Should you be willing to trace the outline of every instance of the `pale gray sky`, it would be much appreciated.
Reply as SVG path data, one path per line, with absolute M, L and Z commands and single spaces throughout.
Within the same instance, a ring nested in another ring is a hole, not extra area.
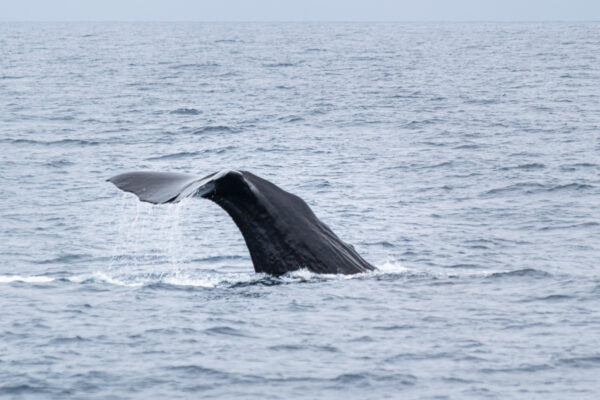
M 543 21 L 600 20 L 600 0 L 390 0 L 195 0 L 0 0 L 0 21 L 27 21 L 134 20 L 165 21 L 174 20 L 197 21 Z

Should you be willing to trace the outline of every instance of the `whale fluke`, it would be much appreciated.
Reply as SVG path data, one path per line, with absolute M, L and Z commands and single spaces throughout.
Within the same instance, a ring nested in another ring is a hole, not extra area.
M 211 174 L 202 178 L 190 174 L 157 172 L 129 172 L 112 177 L 108 180 L 124 191 L 134 193 L 142 201 L 158 204 L 177 202 L 188 197 L 202 197 L 213 201 L 229 214 L 243 235 L 256 271 L 278 276 L 290 271 L 305 268 L 316 273 L 339 274 L 353 274 L 376 269 L 361 257 L 352 247 L 338 238 L 331 229 L 317 218 L 307 204 L 299 197 L 287 192 L 270 182 L 246 171 L 231 170 Z

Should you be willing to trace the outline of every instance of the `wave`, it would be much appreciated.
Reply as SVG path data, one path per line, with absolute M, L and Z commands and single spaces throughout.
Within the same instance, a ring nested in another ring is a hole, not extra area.
M 207 270 L 193 275 L 179 272 L 167 273 L 130 273 L 117 270 L 116 271 L 96 272 L 78 275 L 57 277 L 41 275 L 36 276 L 0 275 L 0 283 L 22 282 L 29 283 L 45 283 L 57 281 L 85 284 L 103 283 L 117 286 L 132 287 L 143 287 L 153 289 L 222 288 L 235 288 L 253 286 L 267 286 L 352 279 L 358 279 L 370 276 L 373 272 L 353 275 L 317 274 L 304 269 L 300 269 L 278 277 L 251 271 L 239 273 L 235 272 L 225 273 L 212 270 Z M 395 263 L 385 263 L 375 274 L 392 274 L 403 273 L 407 270 Z M 56 262 L 55 258 L 46 262 Z
M 491 189 L 484 193 L 486 195 L 490 195 L 490 196 L 512 192 L 523 190 L 527 190 L 528 193 L 535 189 L 541 190 L 545 188 L 545 185 L 537 183 L 519 183 L 510 185 L 504 187 Z
M 135 288 L 144 288 L 154 290 L 189 290 L 219 288 L 227 288 L 231 289 L 258 286 L 269 286 L 305 284 L 351 280 L 363 280 L 374 279 L 380 281 L 394 281 L 400 278 L 405 279 L 431 280 L 432 284 L 452 283 L 457 279 L 498 279 L 531 277 L 538 278 L 552 277 L 552 274 L 531 268 L 508 271 L 493 271 L 485 270 L 475 271 L 479 266 L 467 264 L 455 264 L 451 268 L 427 269 L 419 270 L 407 268 L 396 262 L 387 262 L 378 266 L 377 270 L 353 275 L 331 274 L 318 274 L 305 269 L 296 270 L 277 277 L 261 273 L 256 273 L 250 269 L 246 272 L 223 272 L 204 268 L 201 272 L 185 273 L 180 271 L 165 273 L 129 272 L 125 270 L 111 270 L 68 276 L 63 273 L 59 276 L 36 275 L 32 276 L 10 275 L 0 275 L 0 283 L 10 283 L 15 282 L 32 283 L 67 282 L 86 285 L 101 284 Z M 534 300 L 551 301 L 563 301 L 563 296 L 557 295 Z
M 543 271 L 531 268 L 524 268 L 526 269 L 521 269 L 509 271 L 501 272 L 496 272 L 489 275 L 489 278 L 494 279 L 502 278 L 523 277 L 530 277 L 543 278 L 553 276 L 550 273 Z
M 454 166 L 454 162 L 452 161 L 447 161 L 439 163 L 432 165 L 424 166 L 419 169 L 432 169 L 439 168 L 452 167 Z
M 75 283 L 89 284 L 94 283 L 104 283 L 117 286 L 132 287 L 143 287 L 154 289 L 206 288 L 229 287 L 233 287 L 238 283 L 242 283 L 259 282 L 261 279 L 272 278 L 263 274 L 255 274 L 254 272 L 242 273 L 221 273 L 213 271 L 207 271 L 201 275 L 193 276 L 188 274 L 178 273 L 152 274 L 135 274 L 116 272 L 98 272 L 65 278 L 68 281 Z
M 409 374 L 403 374 L 395 373 L 388 375 L 378 375 L 370 373 L 346 373 L 329 380 L 335 383 L 340 384 L 344 387 L 354 384 L 362 386 L 369 385 L 369 381 L 379 382 L 386 381 L 390 381 L 403 386 L 411 386 L 415 385 L 418 379 L 416 376 Z
M 223 335 L 228 336 L 245 337 L 249 337 L 251 336 L 238 329 L 233 328 L 226 326 L 218 326 L 216 327 L 208 328 L 203 331 L 206 334 L 219 336 Z
M 523 164 L 515 166 L 507 167 L 503 167 L 499 169 L 503 171 L 504 171 L 516 169 L 521 170 L 535 170 L 542 169 L 546 168 L 546 165 L 541 163 L 526 163 L 528 164 Z
M 544 371 L 549 370 L 555 368 L 551 365 L 547 364 L 525 364 L 512 368 L 484 368 L 479 371 L 485 374 L 508 373 L 518 373 Z
M 478 149 L 482 146 L 481 145 L 475 144 L 464 144 L 452 148 L 455 150 L 469 150 Z
M 180 64 L 168 67 L 171 69 L 177 69 L 175 70 L 184 69 L 200 69 L 210 67 L 218 67 L 221 65 L 220 64 L 213 62 L 208 62 L 204 63 L 198 63 Z
M 593 355 L 589 356 L 585 356 L 568 358 L 561 359 L 557 362 L 560 364 L 576 368 L 597 368 L 600 364 L 600 355 Z
M 145 159 L 148 161 L 165 160 L 169 160 L 186 158 L 199 156 L 205 154 L 213 153 L 214 154 L 222 154 L 229 150 L 235 149 L 233 146 L 227 146 L 227 147 L 216 149 L 209 149 L 201 151 L 189 152 L 182 152 L 152 157 Z
M 287 67 L 291 67 L 299 65 L 298 63 L 283 62 L 281 63 L 267 63 L 263 64 L 263 67 L 272 68 Z
M 446 268 L 457 269 L 479 269 L 483 267 L 477 264 L 457 263 L 459 264 L 453 264 L 446 267 Z
M 400 94 L 391 95 L 390 98 L 409 99 L 422 98 L 426 95 L 422 92 L 417 90 L 410 93 L 406 93 Z
M 574 296 L 559 294 L 551 294 L 553 295 L 549 295 L 540 297 L 535 297 L 528 299 L 522 301 L 525 302 L 535 302 L 539 301 L 552 302 L 557 302 L 565 300 L 570 300 L 575 298 Z
M 85 341 L 89 341 L 89 339 L 86 339 L 78 335 L 77 336 L 69 337 L 61 337 L 53 338 L 50 342 L 50 343 L 55 344 L 67 344 L 81 342 Z
M 237 130 L 233 128 L 227 126 L 219 125 L 215 125 L 213 126 L 207 126 L 197 129 L 192 133 L 196 135 L 208 133 L 214 133 L 218 132 L 225 133 L 233 133 L 237 132 Z
M 183 372 L 194 376 L 195 377 L 200 376 L 198 375 L 206 376 L 206 375 L 215 377 L 216 376 L 220 377 L 224 379 L 229 379 L 230 375 L 229 373 L 221 371 L 192 364 L 193 365 L 183 365 L 171 366 L 163 367 L 163 369 L 174 371 Z
M 286 351 L 284 352 L 293 351 L 312 351 L 310 350 L 321 352 L 335 353 L 339 352 L 339 349 L 333 346 L 325 345 L 300 344 L 284 344 L 282 345 L 278 345 L 270 346 L 268 350 L 281 351 Z
M 65 139 L 52 141 L 48 141 L 25 139 L 2 139 L 0 142 L 8 143 L 13 144 L 38 145 L 43 146 L 67 146 L 65 145 L 74 146 L 96 146 L 100 144 L 100 142 L 88 140 L 74 139 Z
M 521 192 L 527 194 L 544 193 L 564 191 L 580 191 L 595 188 L 591 185 L 578 183 L 572 183 L 560 185 L 552 185 L 533 182 L 520 182 L 522 183 L 513 184 L 503 187 L 489 190 L 482 195 L 487 196 L 491 196 L 514 192 Z
M 429 118 L 431 119 L 419 120 L 413 120 L 405 124 L 404 123 L 404 127 L 409 128 L 417 128 L 433 124 L 437 124 L 443 121 L 437 118 Z
M 44 283 L 51 282 L 56 279 L 51 277 L 45 276 L 31 276 L 9 275 L 0 275 L 0 283 L 24 282 L 25 283 Z
M 10 386 L 10 385 L 0 387 L 0 395 L 6 394 L 7 395 L 19 395 L 19 396 L 27 394 L 34 394 L 47 393 L 48 391 L 46 387 L 33 386 L 26 384 L 18 384 Z
M 577 167 L 592 168 L 598 167 L 598 164 L 583 162 L 585 163 L 578 163 L 572 164 L 573 167 Z
M 74 165 L 76 163 L 67 160 L 61 159 L 62 160 L 57 160 L 45 162 L 42 166 L 53 168 L 61 168 Z
M 283 122 L 290 123 L 304 121 L 304 118 L 299 116 L 295 116 L 294 115 L 290 116 L 287 116 L 278 118 L 278 120 Z
M 244 260 L 247 258 L 246 257 L 235 255 L 218 255 L 216 256 L 207 256 L 209 257 L 198 258 L 190 260 L 193 263 L 197 262 L 206 263 L 213 263 L 221 261 L 230 260 Z
M 185 158 L 191 157 L 198 156 L 204 153 L 203 151 L 198 151 L 194 152 L 182 152 L 164 155 L 162 156 L 158 156 L 146 158 L 147 161 L 165 160 L 169 160 Z
M 88 255 L 82 254 L 65 254 L 55 258 L 42 260 L 40 261 L 36 261 L 33 263 L 40 264 L 68 264 L 85 258 L 89 256 Z
M 378 246 L 386 248 L 393 248 L 397 247 L 396 245 L 390 242 L 386 241 L 375 241 L 377 242 L 372 242 L 364 243 L 365 245 L 372 246 Z
M 558 185 L 548 188 L 547 191 L 550 192 L 566 190 L 585 190 L 594 188 L 594 186 L 586 184 L 574 183 L 569 183 L 571 184 Z
M 171 111 L 170 114 L 190 115 L 197 115 L 202 113 L 203 112 L 193 108 L 178 108 L 178 109 Z

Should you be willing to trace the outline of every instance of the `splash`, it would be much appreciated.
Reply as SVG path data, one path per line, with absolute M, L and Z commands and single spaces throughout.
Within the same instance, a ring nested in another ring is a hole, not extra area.
M 400 262 L 394 261 L 386 261 L 385 263 L 379 266 L 378 267 L 378 271 L 375 271 L 375 273 L 384 274 L 401 274 L 405 273 L 410 272 L 410 270 L 402 265 Z
M 179 203 L 165 205 L 160 207 L 137 201 L 132 195 L 124 194 L 121 209 L 117 212 L 121 215 L 109 267 L 104 273 L 110 276 L 131 275 L 137 275 L 141 273 L 154 274 L 176 274 L 180 272 L 184 251 L 183 247 L 184 239 L 181 227 L 181 209 L 186 206 L 186 200 Z
M 69 282 L 80 284 L 93 284 L 102 283 L 117 286 L 134 288 L 149 287 L 233 288 L 253 286 L 268 286 L 309 283 L 316 283 L 368 279 L 399 279 L 409 280 L 416 279 L 420 280 L 471 279 L 493 279 L 509 277 L 526 277 L 533 273 L 537 277 L 547 277 L 552 275 L 541 271 L 533 270 L 524 270 L 450 271 L 432 268 L 420 270 L 407 268 L 396 262 L 387 262 L 379 266 L 378 270 L 353 275 L 333 274 L 318 274 L 305 269 L 296 270 L 277 277 L 251 271 L 245 272 L 222 272 L 214 270 L 197 270 L 191 273 L 175 271 L 157 273 L 142 269 L 134 270 L 128 267 L 122 267 L 103 272 L 99 271 L 89 274 L 74 275 L 67 277 L 0 275 L 0 283 L 11 283 L 15 282 L 32 283 L 47 283 L 55 281 Z

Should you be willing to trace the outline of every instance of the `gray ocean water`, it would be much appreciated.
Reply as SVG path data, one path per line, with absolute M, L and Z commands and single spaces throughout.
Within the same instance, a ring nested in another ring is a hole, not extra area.
M 600 23 L 487 24 L 412 24 L 2 23 L 0 31 L 0 397 L 54 399 L 246 398 L 251 399 L 597 399 L 600 387 Z M 278 278 L 255 274 L 241 234 L 221 208 L 205 200 L 187 200 L 180 205 L 150 206 L 104 181 L 112 175 L 131 170 L 180 171 L 202 175 L 228 168 L 247 169 L 304 198 L 318 216 L 380 270 L 354 276 L 318 276 L 303 270 Z

